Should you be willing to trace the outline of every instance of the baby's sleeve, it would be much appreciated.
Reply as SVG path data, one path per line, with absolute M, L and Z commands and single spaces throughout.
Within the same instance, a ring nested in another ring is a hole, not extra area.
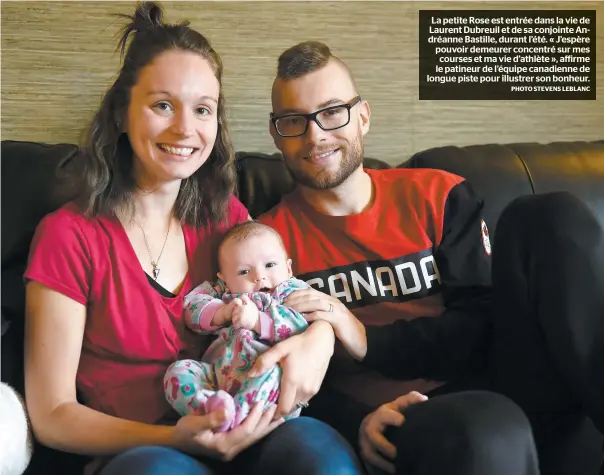
M 281 290 L 278 300 L 274 304 L 270 306 L 266 315 L 261 315 L 260 325 L 261 331 L 261 337 L 275 343 L 279 342 L 302 332 L 307 329 L 308 323 L 302 314 L 283 304 L 283 302 L 287 296 L 296 290 L 308 288 L 308 284 L 298 279 L 293 278 L 288 281 L 288 285 Z
M 220 306 L 225 305 L 221 299 L 225 292 L 225 287 L 219 283 L 215 285 L 207 281 L 194 288 L 184 299 L 184 316 L 186 325 L 192 330 L 198 333 L 207 334 L 215 332 L 219 327 L 211 325 L 214 315 Z

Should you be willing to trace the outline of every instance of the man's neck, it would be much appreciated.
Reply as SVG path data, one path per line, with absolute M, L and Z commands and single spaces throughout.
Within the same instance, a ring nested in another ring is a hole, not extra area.
M 371 178 L 361 167 L 348 177 L 342 184 L 335 188 L 324 190 L 318 190 L 305 187 L 301 187 L 301 192 L 304 198 L 314 209 L 323 214 L 331 216 L 345 216 L 360 213 L 369 208 L 374 200 L 374 189 Z

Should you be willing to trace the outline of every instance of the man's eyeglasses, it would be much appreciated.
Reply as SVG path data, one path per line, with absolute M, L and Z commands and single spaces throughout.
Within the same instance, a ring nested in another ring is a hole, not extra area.
M 309 114 L 287 114 L 282 116 L 276 117 L 271 114 L 271 120 L 278 134 L 283 137 L 296 137 L 306 134 L 310 120 L 315 121 L 321 129 L 328 131 L 338 129 L 347 125 L 350 121 L 350 112 L 351 108 L 361 101 L 361 97 L 357 96 L 348 103 L 328 107 Z

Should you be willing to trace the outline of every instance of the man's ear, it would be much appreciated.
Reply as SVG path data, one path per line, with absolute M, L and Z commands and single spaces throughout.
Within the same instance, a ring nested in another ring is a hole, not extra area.
M 292 267 L 292 260 L 290 259 L 288 259 L 287 262 L 288 273 L 290 278 L 293 276 Z
M 275 127 L 272 121 L 269 117 L 269 131 L 274 143 L 277 148 L 277 149 L 281 150 L 280 145 L 280 141 L 281 137 L 280 136 L 277 132 Z
M 370 127 L 370 122 L 371 112 L 370 107 L 367 101 L 362 100 L 359 106 L 359 115 L 362 133 L 364 135 L 369 131 Z

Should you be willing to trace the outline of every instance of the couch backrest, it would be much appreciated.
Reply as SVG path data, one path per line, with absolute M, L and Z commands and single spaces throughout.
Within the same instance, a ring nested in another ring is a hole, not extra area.
M 522 194 L 541 193 L 558 190 L 570 191 L 586 202 L 600 219 L 604 223 L 604 140 L 592 142 L 559 142 L 548 144 L 531 143 L 474 145 L 466 147 L 449 146 L 430 149 L 417 153 L 398 167 L 431 168 L 443 169 L 467 178 L 485 199 L 486 218 L 493 234 L 502 209 L 511 201 Z M 2 271 L 17 261 L 22 262 L 35 228 L 42 216 L 58 207 L 62 202 L 50 192 L 56 183 L 55 171 L 77 155 L 77 146 L 70 144 L 49 145 L 32 142 L 2 141 L 1 149 L 2 159 Z M 295 186 L 279 154 L 237 152 L 238 195 L 254 217 L 269 209 Z M 388 164 L 378 159 L 365 158 L 365 166 L 371 168 L 389 168 Z
M 58 208 L 62 203 L 55 191 L 57 182 L 56 177 L 57 169 L 77 153 L 77 147 L 72 144 L 49 145 L 29 142 L 9 141 L 2 141 L 1 148 L 1 215 L 2 309 L 3 316 L 21 311 L 24 294 L 22 279 L 31 240 L 36 227 L 43 216 Z
M 490 235 L 494 238 L 496 232 L 497 222 L 503 208 L 515 198 L 523 194 L 544 193 L 554 191 L 568 191 L 579 197 L 591 208 L 602 223 L 604 223 L 604 141 L 592 142 L 557 142 L 548 144 L 528 143 L 476 145 L 465 147 L 442 147 L 429 149 L 418 153 L 399 166 L 403 167 L 443 169 L 466 178 L 483 197 L 485 201 L 485 219 L 489 226 Z
M 439 147 L 420 152 L 398 166 L 413 167 L 440 168 L 467 178 L 485 199 L 485 217 L 489 225 L 491 236 L 495 235 L 498 218 L 503 208 L 516 197 L 525 194 L 562 190 L 573 192 L 588 204 L 604 224 L 604 141 L 596 142 L 560 142 L 543 145 L 534 143 L 477 145 L 465 147 Z M 2 141 L 2 195 L 2 316 L 9 317 L 22 315 L 24 300 L 22 278 L 31 239 L 36 225 L 44 215 L 60 206 L 61 202 L 50 192 L 56 183 L 55 171 L 76 156 L 77 148 L 71 144 L 47 145 L 28 142 Z M 295 186 L 279 154 L 238 152 L 237 157 L 239 197 L 254 217 L 269 209 Z M 385 162 L 367 157 L 364 165 L 371 168 L 390 168 Z

